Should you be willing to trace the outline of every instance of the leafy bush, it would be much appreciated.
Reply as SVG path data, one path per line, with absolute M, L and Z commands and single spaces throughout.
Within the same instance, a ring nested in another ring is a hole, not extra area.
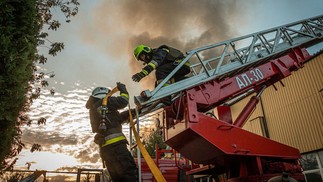
M 44 78 L 45 73 L 37 73 L 37 69 L 36 64 L 42 64 L 46 63 L 47 59 L 44 55 L 39 55 L 36 48 L 46 43 L 48 34 L 43 32 L 43 26 L 47 25 L 49 30 L 57 30 L 61 24 L 56 20 L 54 20 L 50 10 L 54 7 L 59 7 L 69 22 L 69 18 L 76 15 L 78 11 L 78 0 L 23 0 L 3 0 L 0 3 L 0 67 L 0 136 L 0 170 L 10 169 L 17 159 L 13 157 L 17 156 L 24 146 L 21 140 L 21 126 L 26 124 L 30 125 L 31 121 L 25 112 L 28 112 L 33 100 L 39 97 L 41 88 L 48 85 L 47 81 Z M 57 42 L 50 42 L 48 54 L 54 56 L 64 48 L 64 44 Z M 45 123 L 45 118 L 40 118 L 37 123 Z M 37 150 L 41 146 L 33 147 L 33 150 Z

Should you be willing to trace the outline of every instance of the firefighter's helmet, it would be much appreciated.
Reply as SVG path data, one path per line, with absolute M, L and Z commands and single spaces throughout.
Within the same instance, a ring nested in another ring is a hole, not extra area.
M 96 98 L 103 99 L 106 95 L 106 94 L 110 92 L 110 89 L 106 87 L 96 87 L 92 92 L 92 94 L 91 95 Z
M 145 62 L 144 60 L 140 60 L 140 56 L 141 54 L 145 54 L 147 57 L 148 58 L 150 59 L 151 56 L 150 55 L 152 52 L 152 48 L 149 47 L 145 45 L 141 45 L 137 46 L 134 50 L 134 54 L 135 58 L 139 61 L 143 61 Z

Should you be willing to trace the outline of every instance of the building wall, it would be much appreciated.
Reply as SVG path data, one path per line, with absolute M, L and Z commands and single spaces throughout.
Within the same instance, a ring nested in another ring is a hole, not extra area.
M 295 147 L 299 149 L 301 153 L 305 153 L 311 151 L 323 149 L 323 65 L 323 53 L 315 58 L 306 63 L 303 68 L 295 72 L 292 72 L 292 75 L 282 80 L 284 87 L 279 83 L 275 84 L 277 91 L 275 90 L 273 86 L 266 88 L 261 97 L 262 104 L 259 102 L 254 112 L 244 126 L 244 129 L 264 136 L 265 132 L 262 126 L 264 115 L 267 125 L 270 139 Z M 231 107 L 233 122 L 249 100 L 249 97 Z

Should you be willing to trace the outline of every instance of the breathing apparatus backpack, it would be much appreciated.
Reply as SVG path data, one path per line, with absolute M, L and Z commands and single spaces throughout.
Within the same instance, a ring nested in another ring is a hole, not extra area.
M 110 91 L 110 89 L 105 87 L 98 87 L 93 90 L 91 95 L 88 100 L 85 107 L 89 109 L 90 118 L 90 122 L 93 134 L 94 133 L 100 133 L 100 129 L 104 129 L 104 127 L 102 121 L 105 120 L 105 116 L 107 111 L 106 104 L 104 107 L 102 104 L 107 95 Z

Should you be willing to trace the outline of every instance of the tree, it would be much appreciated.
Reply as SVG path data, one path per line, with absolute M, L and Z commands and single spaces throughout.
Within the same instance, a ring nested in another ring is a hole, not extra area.
M 49 44 L 48 55 L 55 56 L 64 48 L 64 44 L 60 42 L 52 42 L 47 39 L 48 34 L 44 29 L 56 31 L 60 26 L 60 22 L 55 20 L 51 11 L 55 8 L 59 8 L 66 18 L 66 22 L 70 22 L 70 17 L 75 16 L 78 12 L 78 8 L 79 4 L 78 0 L 25 0 L 22 4 L 21 0 L 4 0 L 0 2 L 0 43 L 1 47 L 0 58 L 0 97 L 1 95 L 0 105 L 0 170 L 10 169 L 18 159 L 14 159 L 19 153 L 25 145 L 21 141 L 21 127 L 24 125 L 30 125 L 32 122 L 26 113 L 28 112 L 33 100 L 38 98 L 43 87 L 49 86 L 45 78 L 46 73 L 38 72 L 37 68 L 37 64 L 45 64 L 47 60 L 45 56 L 38 53 L 37 47 Z M 31 149 L 34 151 L 40 150 L 40 146 L 36 143 Z M 46 119 L 41 117 L 37 124 L 46 124 Z
M 156 156 L 155 145 L 157 144 L 159 149 L 166 149 L 166 145 L 163 140 L 161 129 L 158 127 L 156 127 L 156 129 L 152 131 L 149 135 L 143 142 L 144 145 L 147 151 L 150 155 L 151 157 L 155 157 Z

